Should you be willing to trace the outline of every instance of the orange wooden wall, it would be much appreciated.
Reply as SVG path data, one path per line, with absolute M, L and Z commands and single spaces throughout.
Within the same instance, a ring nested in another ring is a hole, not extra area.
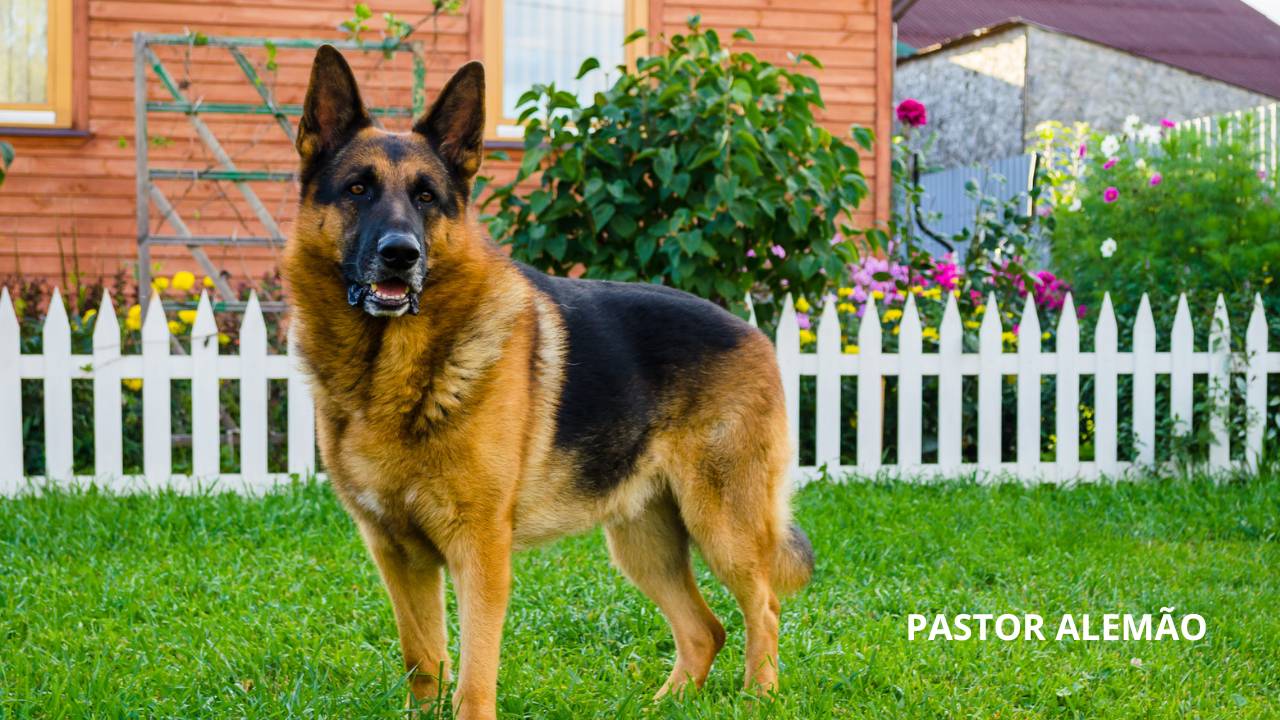
M 77 261 L 83 275 L 111 275 L 136 262 L 132 32 L 181 33 L 188 29 L 210 35 L 338 38 L 337 25 L 352 14 L 348 0 L 222 0 L 218 3 L 123 0 L 77 0 L 77 32 L 86 51 L 79 56 L 77 98 L 81 137 L 1 137 L 14 145 L 18 156 L 0 193 L 0 278 L 21 274 L 58 280 Z M 786 64 L 788 51 L 808 51 L 824 61 L 825 70 L 815 71 L 828 107 L 822 117 L 832 131 L 846 136 L 851 122 L 874 127 L 883 149 L 889 130 L 891 62 L 889 0 L 649 0 L 650 27 L 680 33 L 688 16 L 699 12 L 705 25 L 730 30 L 747 26 L 757 38 L 756 52 L 767 60 Z M 170 181 L 161 186 L 195 234 L 265 234 L 232 185 Z M 205 47 L 157 49 L 172 74 L 185 83 L 188 96 L 209 101 L 258 102 L 258 96 L 223 49 Z M 240 169 L 293 170 L 296 157 L 280 128 L 268 117 L 203 115 Z M 454 68 L 471 58 L 482 58 L 482 3 L 472 0 L 460 16 L 444 17 L 415 36 L 428 44 L 428 98 L 438 90 Z M 216 165 L 182 114 L 151 114 L 149 151 L 155 166 L 203 168 Z M 369 104 L 408 105 L 411 81 L 407 54 L 385 62 L 379 54 L 349 54 Z M 252 281 L 273 269 L 278 250 L 209 247 L 210 257 L 236 281 Z M 281 49 L 272 85 L 280 103 L 301 103 L 312 53 Z M 888 215 L 888 154 L 877 151 L 863 166 L 874 191 L 855 220 L 863 226 Z M 296 206 L 296 188 L 286 183 L 252 183 L 287 235 Z M 411 20 L 421 16 L 423 1 L 386 0 L 373 3 L 375 28 L 381 26 L 380 13 L 389 11 Z M 167 248 L 152 253 L 161 273 L 197 268 L 184 248 Z M 505 179 L 513 170 L 512 163 L 491 163 L 481 171 Z M 173 234 L 153 208 L 152 232 Z M 170 99 L 152 75 L 149 98 Z M 254 62 L 263 62 L 263 52 L 245 51 Z

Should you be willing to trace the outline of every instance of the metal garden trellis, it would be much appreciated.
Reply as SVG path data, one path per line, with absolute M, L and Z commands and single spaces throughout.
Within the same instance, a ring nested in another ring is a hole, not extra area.
M 185 245 L 203 270 L 213 280 L 222 302 L 217 303 L 217 310 L 243 310 L 246 304 L 238 300 L 202 247 L 208 245 L 234 245 L 244 247 L 279 247 L 286 241 L 272 215 L 248 183 L 259 181 L 290 182 L 296 180 L 296 172 L 240 170 L 200 114 L 272 115 L 292 143 L 296 134 L 289 118 L 302 115 L 302 105 L 277 103 L 271 90 L 240 48 L 315 49 L 326 43 L 342 50 L 411 53 L 413 61 L 412 108 L 370 107 L 373 117 L 413 117 L 425 110 L 425 64 L 421 42 L 388 39 L 377 42 L 347 40 L 241 37 L 211 37 L 195 34 L 157 34 L 137 32 L 133 35 L 136 171 L 136 211 L 140 304 L 146 309 L 150 285 L 150 253 L 153 245 Z M 153 181 L 160 179 L 189 179 L 193 181 L 231 181 L 268 234 L 262 236 L 194 235 L 169 199 Z M 152 47 L 161 45 L 225 48 L 262 100 L 261 104 L 192 101 L 170 74 Z M 150 165 L 148 149 L 148 113 L 183 113 L 219 165 L 217 169 L 157 168 Z M 148 100 L 148 70 L 156 76 L 172 99 L 168 101 Z M 153 203 L 174 232 L 167 234 L 152 234 L 150 226 L 150 207 Z M 263 303 L 263 310 L 281 310 L 278 303 Z

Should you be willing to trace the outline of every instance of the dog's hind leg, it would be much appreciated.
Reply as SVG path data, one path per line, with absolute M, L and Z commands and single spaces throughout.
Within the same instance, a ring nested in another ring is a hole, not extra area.
M 654 698 L 660 698 L 669 693 L 679 693 L 692 683 L 697 687 L 702 686 L 725 639 L 724 628 L 707 605 L 697 587 L 691 566 L 688 535 L 672 498 L 666 492 L 653 500 L 638 516 L 606 524 L 606 535 L 611 556 L 615 564 L 640 590 L 657 604 L 671 626 L 676 646 L 676 657 L 673 671 Z

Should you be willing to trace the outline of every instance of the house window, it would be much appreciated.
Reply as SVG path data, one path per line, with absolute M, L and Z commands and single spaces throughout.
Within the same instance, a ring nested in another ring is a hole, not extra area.
M 71 126 L 72 68 L 72 0 L 0 0 L 0 126 L 65 128 Z
M 583 61 L 595 57 L 606 71 L 622 64 L 634 62 L 638 44 L 624 47 L 622 42 L 629 33 L 647 24 L 648 0 L 486 0 L 484 15 L 488 96 L 489 136 L 501 138 L 520 137 L 524 132 L 515 122 L 518 98 L 536 83 L 552 83 L 576 93 L 585 100 L 607 87 L 605 73 L 597 71 L 578 82 L 575 77 Z

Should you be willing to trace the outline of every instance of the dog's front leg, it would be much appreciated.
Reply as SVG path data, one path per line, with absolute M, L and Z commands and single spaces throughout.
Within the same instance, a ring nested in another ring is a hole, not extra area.
M 454 697 L 454 706 L 458 720 L 490 720 L 496 717 L 496 700 L 498 667 L 503 626 L 509 596 L 511 572 L 511 529 L 507 527 L 468 528 L 465 534 L 455 539 L 447 553 L 458 601 L 460 632 L 460 656 L 458 682 Z
M 450 659 L 448 655 L 443 572 L 444 560 L 434 548 L 409 546 L 394 542 L 375 524 L 359 521 L 361 533 L 377 566 L 391 600 L 398 631 L 405 668 L 410 674 L 410 705 L 435 700 L 441 696 L 441 689 L 449 680 Z

